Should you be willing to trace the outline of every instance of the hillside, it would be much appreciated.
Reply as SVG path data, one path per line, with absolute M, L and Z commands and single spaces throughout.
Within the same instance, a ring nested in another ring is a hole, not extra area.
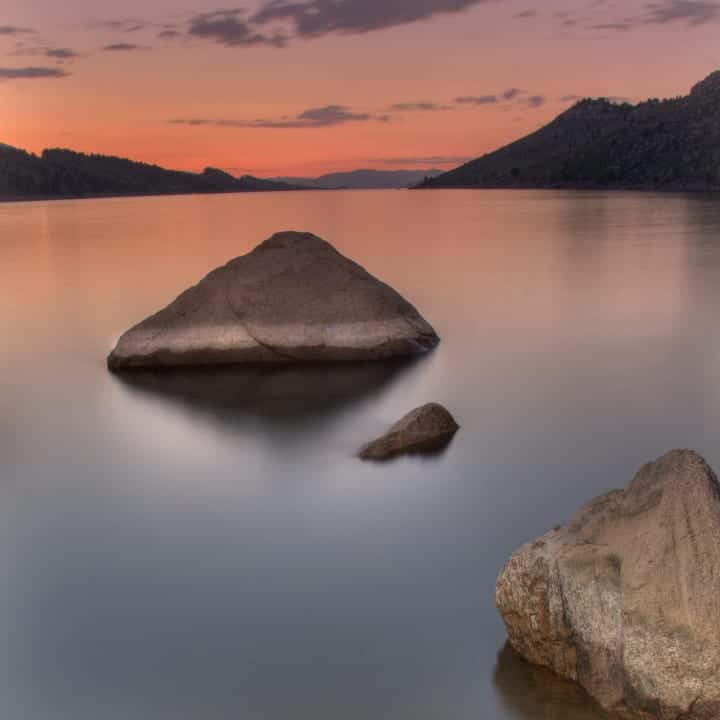
M 420 188 L 611 188 L 685 190 L 720 189 L 720 70 L 694 87 L 688 96 L 665 100 L 650 100 L 637 105 L 613 103 L 605 99 L 583 100 L 536 132 L 498 150 L 421 184 Z
M 48 149 L 39 156 L 0 143 L 0 199 L 66 198 L 108 196 L 235 192 L 271 191 L 297 189 L 287 184 L 247 176 L 237 179 L 220 170 L 209 168 L 200 174 L 169 170 L 156 166 L 115 157 L 83 154 L 63 149 Z
M 383 189 L 406 188 L 413 186 L 422 181 L 427 177 L 435 177 L 443 172 L 437 169 L 419 170 L 391 170 L 359 169 L 352 171 L 327 174 L 316 178 L 290 177 L 274 178 L 274 180 L 316 189 Z

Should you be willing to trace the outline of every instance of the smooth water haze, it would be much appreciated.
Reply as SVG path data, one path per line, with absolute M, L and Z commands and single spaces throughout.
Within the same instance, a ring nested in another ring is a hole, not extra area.
M 674 447 L 694 447 L 720 468 L 720 332 L 720 198 L 711 196 L 511 191 L 353 191 L 64 201 L 0 205 L 0 536 L 0 701 L 7 720 L 598 720 L 603 716 L 582 693 L 519 660 L 508 647 L 494 603 L 495 578 L 513 549 L 569 518 L 590 497 L 627 484 L 640 465 Z M 211 269 L 284 229 L 308 230 L 323 237 L 411 300 L 443 337 L 436 351 L 417 362 L 329 368 L 108 373 L 104 360 L 121 331 L 163 306 Z M 367 465 L 353 457 L 357 449 L 413 407 L 429 401 L 444 402 L 463 426 L 448 449 L 438 456 Z

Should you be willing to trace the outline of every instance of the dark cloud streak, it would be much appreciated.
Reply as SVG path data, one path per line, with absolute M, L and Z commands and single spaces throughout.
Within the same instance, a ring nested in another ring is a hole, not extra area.
M 634 17 L 626 17 L 611 21 L 591 25 L 589 29 L 623 32 L 631 31 L 641 27 L 677 24 L 684 24 L 694 28 L 714 22 L 720 21 L 720 3 L 715 0 L 657 0 L 659 1 L 646 3 L 644 13 Z
M 7 80 L 22 79 L 55 79 L 67 77 L 68 73 L 60 68 L 34 67 L 24 67 L 22 68 L 0 68 L 0 80 L 7 79 Z
M 10 36 L 26 34 L 36 34 L 36 31 L 29 28 L 20 27 L 4 25 L 0 25 L 0 36 Z
M 246 47 L 262 45 L 283 46 L 286 42 L 285 36 L 281 34 L 270 36 L 256 31 L 252 23 L 244 19 L 245 14 L 244 10 L 221 10 L 199 15 L 191 19 L 188 30 L 189 35 L 193 37 L 212 40 L 218 43 L 232 47 Z
M 21 57 L 26 56 L 40 56 L 48 58 L 61 62 L 70 61 L 83 56 L 81 54 L 69 48 L 59 48 L 27 46 L 21 46 L 9 54 L 13 56 Z
M 282 47 L 292 38 L 313 38 L 336 34 L 346 35 L 366 33 L 429 19 L 435 16 L 455 14 L 495 0 L 266 0 L 257 12 L 251 15 L 240 9 L 221 9 L 197 15 L 189 21 L 188 32 L 190 36 L 207 39 L 232 47 L 267 45 Z
M 415 102 L 402 102 L 391 105 L 389 109 L 393 112 L 435 112 L 451 110 L 452 108 L 448 106 L 429 101 L 419 101 Z
M 702 25 L 720 19 L 720 4 L 706 0 L 664 0 L 660 2 L 655 2 L 648 4 L 647 14 L 641 22 L 645 24 L 666 24 L 679 21 L 686 22 L 692 26 Z
M 169 123 L 175 125 L 223 127 L 228 128 L 271 129 L 301 129 L 324 128 L 358 122 L 388 122 L 390 118 L 386 115 L 377 116 L 366 113 L 358 113 L 339 105 L 330 105 L 322 107 L 309 109 L 293 117 L 286 117 L 275 119 L 242 120 L 228 119 L 186 118 L 171 119 Z
M 99 29 L 108 31 L 130 33 L 138 32 L 148 27 L 151 23 L 141 19 L 135 18 L 124 18 L 122 19 L 112 19 L 92 22 L 87 26 L 93 29 Z
M 461 96 L 456 98 L 455 101 L 457 104 L 470 105 L 480 105 L 478 106 L 486 105 L 497 104 L 500 100 L 498 95 L 490 94 L 492 95 L 474 96 Z
M 126 52 L 137 51 L 150 50 L 150 47 L 136 44 L 128 43 L 113 43 L 115 44 L 110 44 L 103 47 L 103 50 L 109 52 Z
M 543 106 L 546 102 L 546 98 L 542 95 L 533 95 L 522 101 L 527 107 L 531 109 L 535 109 Z

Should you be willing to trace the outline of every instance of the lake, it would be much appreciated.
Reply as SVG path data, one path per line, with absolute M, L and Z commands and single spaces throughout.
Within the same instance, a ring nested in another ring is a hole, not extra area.
M 346 191 L 37 202 L 0 205 L 0 538 L 7 552 L 0 554 L 0 695 L 11 720 L 598 720 L 605 717 L 579 690 L 521 662 L 505 644 L 504 628 L 494 606 L 495 577 L 514 548 L 568 519 L 589 498 L 627 484 L 640 465 L 674 447 L 693 447 L 720 469 L 720 198 L 708 196 L 518 191 Z M 104 360 L 121 331 L 163 306 L 209 271 L 284 228 L 315 232 L 397 289 L 419 308 L 443 338 L 436 351 L 415 363 L 322 369 L 181 371 L 111 375 Z M 463 428 L 442 455 L 369 465 L 354 458 L 357 449 L 409 410 L 431 400 L 450 407 Z

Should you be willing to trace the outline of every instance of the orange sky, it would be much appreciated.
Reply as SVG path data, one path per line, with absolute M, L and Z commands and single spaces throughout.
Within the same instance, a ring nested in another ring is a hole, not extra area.
M 567 96 L 605 95 L 638 99 L 679 95 L 720 65 L 720 9 L 712 0 L 581 0 L 273 0 L 246 0 L 245 13 L 213 13 L 229 4 L 158 0 L 125 0 L 119 13 L 116 3 L 66 0 L 6 0 L 0 23 L 0 141 L 36 152 L 55 146 L 128 157 L 176 168 L 197 170 L 209 165 L 262 176 L 305 175 L 356 168 L 451 167 L 531 131 L 551 119 L 571 103 Z

